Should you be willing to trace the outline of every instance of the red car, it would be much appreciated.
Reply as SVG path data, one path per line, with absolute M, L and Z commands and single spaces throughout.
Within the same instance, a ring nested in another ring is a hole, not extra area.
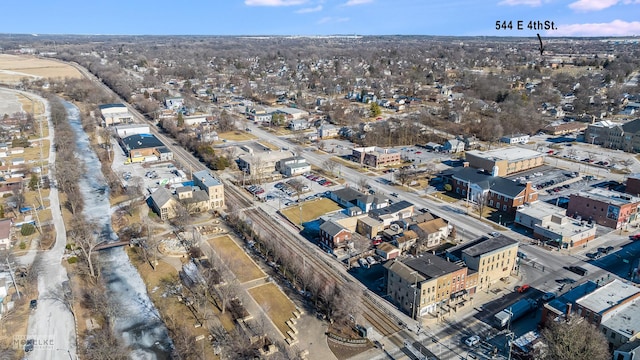
M 530 287 L 530 285 L 526 284 L 525 284 L 521 286 L 516 290 L 520 293 L 523 293 L 527 291 Z
M 635 241 L 640 240 L 640 234 L 638 234 L 630 236 L 630 240 Z

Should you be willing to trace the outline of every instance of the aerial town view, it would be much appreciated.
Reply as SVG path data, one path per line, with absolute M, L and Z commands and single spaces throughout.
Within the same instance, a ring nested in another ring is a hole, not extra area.
M 69 2 L 63 12 L 44 1 L 29 5 L 30 16 L 13 16 L 0 24 L 0 359 L 640 360 L 640 1 L 232 0 L 149 4 L 112 0 L 107 7 Z M 27 14 L 25 3 L 2 4 L 6 14 Z

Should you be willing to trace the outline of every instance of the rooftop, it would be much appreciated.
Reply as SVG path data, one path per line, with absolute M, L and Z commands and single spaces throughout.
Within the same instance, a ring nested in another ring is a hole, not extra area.
M 105 109 L 118 108 L 122 108 L 123 110 L 127 110 L 127 108 L 124 104 L 120 103 L 112 103 L 110 104 L 105 104 L 99 105 L 99 109 L 101 110 Z
M 575 304 L 576 301 L 581 298 L 597 289 L 597 284 L 592 281 L 588 281 L 577 286 L 571 290 L 551 301 L 545 305 L 555 309 L 559 313 L 563 314 L 566 312 L 568 303 Z
M 512 197 L 514 197 L 518 195 L 525 189 L 526 185 L 503 177 L 493 176 L 487 173 L 471 167 L 458 167 L 441 172 L 443 176 L 450 176 L 455 178 L 472 184 L 476 184 L 485 190 L 490 189 L 493 191 Z
M 165 146 L 161 141 L 151 134 L 136 134 L 122 138 L 122 141 L 128 150 L 143 149 L 161 147 Z
M 576 303 L 594 312 L 601 314 L 625 300 L 634 295 L 640 293 L 640 289 L 616 279 L 577 300 Z
M 413 206 L 415 205 L 405 200 L 401 200 L 403 201 L 396 202 L 386 207 L 378 209 L 374 209 L 370 211 L 370 213 L 376 216 L 381 216 L 395 213 L 404 210 Z
M 525 160 L 542 156 L 545 156 L 542 153 L 532 150 L 516 147 L 507 147 L 487 151 L 473 150 L 468 151 L 465 153 L 478 157 L 485 158 L 493 160 L 506 160 L 511 162 L 516 161 Z
M 10 232 L 12 223 L 11 219 L 4 219 L 0 220 L 0 239 L 8 239 L 10 236 Z
M 602 326 L 607 327 L 619 333 L 624 333 L 630 338 L 640 330 L 640 305 L 636 299 L 630 303 L 621 306 L 620 309 L 616 309 L 604 316 L 601 323 Z
M 333 221 L 327 221 L 321 225 L 320 229 L 331 236 L 335 236 L 338 234 L 342 231 L 348 229 L 346 229 L 337 223 Z
M 579 221 L 567 216 L 562 215 L 560 216 L 552 217 L 551 221 L 543 222 L 541 226 L 536 224 L 536 228 L 540 227 L 541 228 L 546 229 L 554 233 L 563 237 L 571 237 L 576 234 L 589 231 L 593 231 L 595 224 L 589 224 L 585 222 Z
M 518 208 L 517 212 L 531 217 L 536 219 L 540 219 L 547 216 L 555 214 L 558 215 L 566 215 L 566 209 L 561 208 L 543 201 L 537 201 L 532 203 L 528 203 Z
M 517 246 L 518 243 L 519 242 L 502 234 L 496 237 L 482 237 L 479 239 L 468 244 L 463 244 L 456 248 L 463 253 L 467 254 L 468 256 L 475 257 L 491 253 L 498 250 L 513 246 Z M 465 245 L 469 245 L 466 248 Z
M 440 257 L 429 253 L 425 253 L 413 258 L 407 258 L 400 261 L 413 270 L 418 272 L 423 277 L 427 280 L 435 278 L 460 270 L 462 268 L 455 263 L 447 261 Z
M 207 170 L 204 170 L 193 173 L 193 178 L 198 178 L 204 185 L 208 187 L 220 185 L 222 184 L 219 180 L 214 177 Z
M 157 190 L 152 193 L 150 197 L 157 207 L 161 208 L 165 205 L 171 200 L 174 199 L 172 195 L 167 189 L 163 187 L 159 187 Z
M 594 188 L 587 191 L 582 191 L 577 194 L 573 194 L 570 196 L 578 196 L 602 202 L 613 205 L 623 205 L 636 203 L 640 203 L 640 197 L 633 196 L 628 194 L 606 189 L 600 188 Z

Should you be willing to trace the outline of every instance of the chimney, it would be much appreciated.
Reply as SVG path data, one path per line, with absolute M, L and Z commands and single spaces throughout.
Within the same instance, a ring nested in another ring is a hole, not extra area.
M 463 161 L 463 167 L 469 167 L 469 162 L 465 161 L 464 163 Z
M 572 305 L 571 303 L 567 303 L 567 306 L 565 316 L 567 323 L 570 319 L 572 307 Z

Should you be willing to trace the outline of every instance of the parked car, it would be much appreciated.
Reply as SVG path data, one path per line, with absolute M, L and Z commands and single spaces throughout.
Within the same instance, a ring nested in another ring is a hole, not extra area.
M 586 276 L 588 274 L 588 270 L 579 266 L 569 266 L 567 269 L 570 271 L 582 276 Z
M 523 293 L 527 291 L 530 287 L 531 286 L 527 284 L 523 284 L 522 286 L 517 287 L 517 291 L 520 293 Z
M 389 194 L 394 197 L 398 197 L 398 194 L 394 192 L 394 193 Z
M 517 257 L 524 260 L 525 259 L 527 259 L 527 255 L 524 253 L 520 251 L 517 252 Z
M 29 352 L 33 351 L 34 347 L 34 340 L 32 339 L 27 339 L 24 346 L 24 350 L 25 352 Z
M 602 253 L 598 252 L 593 252 L 591 253 L 587 253 L 586 256 L 591 259 L 595 260 L 599 259 L 602 255 Z
M 376 263 L 376 260 L 371 256 L 367 256 L 367 258 L 366 259 L 369 264 L 372 265 Z
M 359 264 L 363 267 L 368 267 L 368 263 L 366 259 L 362 258 L 358 259 Z
M 476 335 L 472 335 L 465 340 L 465 344 L 471 347 L 471 346 L 475 346 L 479 344 L 480 340 L 480 337 Z
M 31 310 L 33 310 L 37 309 L 37 301 L 38 300 L 34 299 L 30 301 L 30 305 L 29 306 Z
M 490 232 L 489 235 L 491 235 L 493 237 L 497 237 L 501 234 L 498 232 L 493 231 L 495 232 Z
M 566 284 L 572 284 L 576 282 L 576 280 L 569 278 L 564 278 L 562 279 L 557 279 L 556 281 L 557 283 Z
M 640 234 L 634 234 L 636 235 L 631 235 L 630 238 L 630 240 L 635 241 L 640 240 Z

